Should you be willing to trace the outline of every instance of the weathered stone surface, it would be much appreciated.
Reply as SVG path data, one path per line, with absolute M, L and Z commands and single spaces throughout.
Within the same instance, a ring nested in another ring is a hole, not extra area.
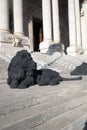
M 74 81 L 70 78 L 75 76 L 69 76 L 69 71 L 67 70 L 62 76 L 66 77 L 71 79 L 73 81 L 65 81 L 55 86 L 46 86 L 41 87 L 37 85 L 31 87 L 26 89 L 21 90 L 17 89 L 10 89 L 8 85 L 6 83 L 2 84 L 0 84 L 0 93 L 1 91 L 0 98 L 0 130 L 4 129 L 5 130 L 9 130 L 9 129 L 13 130 L 17 129 L 28 130 L 32 129 L 33 130 L 41 129 L 46 130 L 52 129 L 53 130 L 61 130 L 61 128 L 66 130 L 69 129 L 80 130 L 85 129 L 85 124 L 87 117 L 87 103 L 86 105 L 87 97 L 87 76 L 83 76 L 83 79 L 79 81 L 74 80 Z M 67 62 L 72 61 L 72 59 L 67 57 Z M 57 61 L 56 66 L 59 71 L 59 62 L 58 63 Z M 82 112 L 83 110 L 82 114 L 77 109 L 77 112 L 75 111 L 78 107 Z M 81 105 L 85 105 L 84 110 L 82 109 Z M 63 72 L 62 68 L 66 69 L 65 66 L 64 66 L 60 68 Z M 61 59 L 63 64 L 65 61 L 65 57 L 63 61 L 63 59 Z M 2 63 L 5 64 L 5 61 Z M 71 63 L 74 64 L 75 62 Z M 43 58 L 40 59 L 43 60 Z M 77 61 L 77 60 L 78 59 L 74 60 Z M 49 62 L 49 57 L 48 60 Z M 68 64 L 67 67 L 68 69 Z

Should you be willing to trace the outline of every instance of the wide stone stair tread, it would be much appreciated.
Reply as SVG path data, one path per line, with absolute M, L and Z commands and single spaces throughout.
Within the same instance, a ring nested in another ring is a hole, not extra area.
M 45 86 L 41 87 L 37 85 L 35 86 L 33 86 L 27 89 L 23 90 L 9 89 L 11 88 L 7 85 L 2 84 L 5 86 L 3 88 L 1 83 L 0 87 L 0 91 L 1 93 L 0 98 L 1 96 L 0 100 L 1 104 L 0 102 L 0 115 L 5 115 L 11 112 L 13 112 L 17 110 L 23 109 L 27 107 L 29 107 L 40 104 L 45 102 L 52 101 L 53 101 L 59 98 L 59 99 L 61 98 L 65 98 L 67 96 L 79 93 L 80 92 L 85 92 L 87 90 L 86 83 L 83 87 L 83 82 L 79 81 L 66 81 L 56 86 Z
M 87 62 L 87 61 L 86 61 L 83 59 L 79 57 L 75 57 L 68 55 L 60 55 L 62 54 L 57 52 L 52 55 L 48 55 L 39 53 L 32 53 L 32 56 L 37 63 L 38 68 L 49 68 L 59 72 L 62 72 L 60 71 L 67 73 L 67 70 L 69 74 L 71 70 L 75 69 L 75 67 L 81 65 L 83 61 L 84 62 Z
M 61 55 L 61 53 L 57 52 L 52 55 L 49 55 L 38 52 L 33 52 L 35 53 L 31 53 L 31 55 L 35 62 L 37 62 L 38 69 L 43 68 L 50 68 L 60 72 L 60 70 L 62 71 L 66 71 L 66 73 L 68 69 L 68 71 L 72 70 L 77 66 L 81 64 L 84 60 L 84 59 L 82 60 L 81 58 L 75 57 L 68 55 Z M 10 62 L 12 58 L 14 55 L 12 57 L 12 54 L 5 54 L 7 55 L 2 54 L 1 57 L 6 61 Z
M 55 117 L 56 118 L 53 118 L 49 120 L 45 123 L 41 125 L 40 125 L 37 127 L 30 129 L 33 130 L 84 130 L 82 129 L 86 126 L 85 125 L 87 118 L 87 104 L 83 104 L 75 108 L 60 115 Z M 28 129 L 26 130 L 31 130 L 29 129 Z
M 81 130 L 85 126 L 83 125 L 86 121 L 87 117 L 87 103 L 86 105 L 87 97 L 87 76 L 83 76 L 83 80 L 68 81 L 64 81 L 59 84 L 55 86 L 45 86 L 39 87 L 41 86 L 36 85 L 24 90 L 12 89 L 5 83 L 1 81 L 6 81 L 7 75 L 7 69 L 9 62 L 5 62 L 11 60 L 10 56 L 5 57 L 4 55 L 4 57 L 0 59 L 1 63 L 0 61 L 2 71 L 0 81 L 0 93 L 1 91 L 0 98 L 0 130 L 31 130 L 29 129 L 36 130 Z M 80 59 L 74 58 L 70 56 L 64 56 L 58 59 L 59 55 L 55 54 L 53 56 L 43 55 L 45 54 L 36 53 L 36 59 L 38 63 L 39 68 L 41 67 L 50 68 L 56 70 L 66 78 L 72 78 L 76 76 L 70 76 L 69 73 L 74 67 L 80 64 L 84 60 Z M 51 61 L 55 60 L 56 58 L 57 60 L 51 64 L 48 64 L 52 62 Z
M 56 65 L 56 64 L 66 70 L 72 70 L 76 68 L 74 67 L 81 65 L 82 61 L 83 63 L 82 59 L 76 58 L 78 57 L 73 57 L 68 55 L 64 55 L 66 56 L 63 56 L 53 64 Z
M 64 99 L 59 99 L 59 98 L 53 101 L 54 100 L 47 102 L 45 102 L 41 104 L 33 106 L 29 108 L 23 109 L 13 112 L 9 113 L 6 115 L 4 115 L 0 116 L 0 130 L 20 130 L 20 129 L 24 130 L 31 129 L 37 126 L 42 124 L 48 120 L 63 113 L 73 109 L 80 106 L 81 105 L 86 104 L 87 98 L 87 93 L 83 92 L 84 93 L 79 93 L 75 95 L 63 98 Z
M 22 50 L 26 50 L 30 52 L 30 50 L 28 46 L 19 47 L 15 47 L 11 44 L 5 44 L 5 42 L 1 48 L 1 52 L 0 53 L 2 57 L 3 55 L 6 60 L 7 58 L 7 61 L 10 61 L 13 56 L 16 55 L 17 52 Z M 12 51 L 9 51 L 10 50 Z

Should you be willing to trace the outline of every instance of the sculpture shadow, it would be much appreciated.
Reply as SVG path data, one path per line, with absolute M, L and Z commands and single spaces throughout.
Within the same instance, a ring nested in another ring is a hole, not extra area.
M 83 129 L 83 130 L 87 130 L 87 122 L 86 120 L 85 125 Z
M 58 43 L 50 45 L 48 49 L 47 54 L 51 55 L 55 52 L 58 52 L 63 53 L 64 47 L 65 46 L 61 43 Z

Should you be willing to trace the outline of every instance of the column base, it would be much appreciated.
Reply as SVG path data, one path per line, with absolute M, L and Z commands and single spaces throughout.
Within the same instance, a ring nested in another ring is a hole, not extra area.
M 67 50 L 67 54 L 72 56 L 76 56 L 77 55 L 76 52 L 77 54 L 76 47 L 75 45 L 68 47 Z
M 77 47 L 76 51 L 77 55 L 82 55 L 84 52 L 83 48 L 81 47 Z
M 24 33 L 22 32 L 14 32 L 14 35 L 19 36 L 24 36 Z
M 83 48 L 83 52 L 82 55 L 83 53 L 87 55 L 87 48 Z
M 87 55 L 87 48 L 85 51 L 84 49 L 84 54 Z
M 51 42 L 47 40 L 48 41 L 44 41 L 40 43 L 39 48 L 41 53 L 48 53 L 49 48 L 52 43 Z
M 4 37 L 8 34 L 10 34 L 10 32 L 8 31 L 0 31 L 0 42 L 6 42 L 6 37 Z
M 23 50 L 27 50 L 30 54 L 30 50 L 28 46 L 19 47 L 15 47 L 11 44 L 4 43 L 0 43 L 0 53 L 4 55 L 6 57 L 7 57 L 8 60 L 9 58 L 15 56 L 17 52 Z
M 81 47 L 71 46 L 67 48 L 67 51 L 68 55 L 77 56 L 77 55 L 81 55 L 85 52 L 84 51 Z

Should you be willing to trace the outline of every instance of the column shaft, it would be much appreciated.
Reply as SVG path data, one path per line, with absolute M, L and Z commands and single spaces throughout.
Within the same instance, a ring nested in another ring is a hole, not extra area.
M 76 36 L 76 23 L 75 10 L 75 1 L 73 0 L 68 0 L 68 10 L 69 24 L 69 36 L 70 42 L 70 46 L 75 45 L 77 41 Z
M 51 22 L 51 5 L 50 0 L 42 0 L 42 6 L 43 20 L 43 34 L 44 40 L 46 40 L 51 41 L 52 39 L 52 29 L 51 25 L 52 27 Z
M 17 34 L 23 34 L 23 6 L 22 8 L 23 4 L 22 6 L 22 0 L 13 0 L 14 14 L 14 33 Z
M 60 33 L 59 20 L 59 6 L 58 2 L 60 1 L 56 0 L 52 0 L 52 4 L 53 18 L 53 35 L 54 43 L 60 43 Z
M 6 31 L 4 32 L 9 31 L 9 13 L 8 0 L 0 0 L 0 32 L 4 31 Z
M 82 20 L 82 25 L 83 23 L 82 28 L 83 26 L 82 31 L 83 31 L 82 34 L 82 39 L 83 39 L 82 43 L 83 41 L 82 46 L 84 50 L 87 50 L 87 1 L 85 0 L 83 4 L 84 17 L 83 15 Z
M 79 0 L 75 0 L 75 6 L 76 20 L 76 25 L 77 39 L 77 48 L 80 49 L 81 49 L 82 40 L 81 39 L 81 25 L 80 12 L 80 5 Z

